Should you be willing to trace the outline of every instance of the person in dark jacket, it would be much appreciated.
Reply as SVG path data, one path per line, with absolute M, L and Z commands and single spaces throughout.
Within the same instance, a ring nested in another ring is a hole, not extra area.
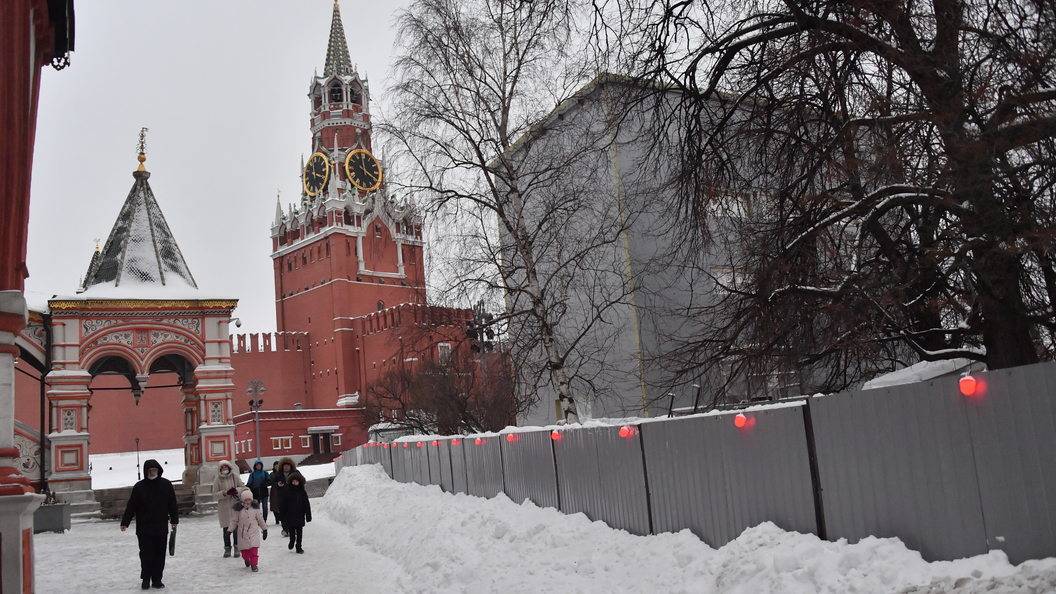
M 278 481 L 283 478 L 280 474 L 279 463 L 275 460 L 270 476 L 270 484 L 272 485 L 269 496 L 269 505 L 276 520 L 276 524 L 281 523 L 281 512 L 279 504 L 279 489 L 277 485 Z
M 263 470 L 264 465 L 262 460 L 257 459 L 253 466 L 253 470 L 246 482 L 246 486 L 251 490 L 254 499 L 258 501 L 262 511 L 262 515 L 265 522 L 267 521 L 268 513 L 268 505 L 269 487 L 272 483 L 268 473 Z
M 279 462 L 278 472 L 271 483 L 273 484 L 272 491 L 276 494 L 277 506 L 273 509 L 278 510 L 277 516 L 284 516 L 284 501 L 288 488 L 287 476 L 296 471 L 296 464 L 290 457 L 283 457 Z M 289 536 L 283 521 L 280 517 L 279 520 L 283 525 L 282 536 Z
M 289 537 L 288 549 L 292 550 L 296 548 L 297 553 L 304 553 L 302 546 L 302 540 L 303 528 L 307 522 L 311 522 L 312 518 L 309 499 L 305 489 L 305 481 L 303 475 L 297 471 L 293 471 L 287 478 L 286 492 L 282 495 L 282 510 L 283 526 Z
M 174 530 L 178 523 L 178 507 L 174 488 L 169 480 L 162 478 L 162 466 L 153 458 L 144 463 L 145 478 L 137 482 L 133 488 L 119 527 L 123 533 L 135 517 L 141 567 L 142 590 L 150 587 L 163 588 L 162 577 L 164 568 L 167 539 L 170 523 Z

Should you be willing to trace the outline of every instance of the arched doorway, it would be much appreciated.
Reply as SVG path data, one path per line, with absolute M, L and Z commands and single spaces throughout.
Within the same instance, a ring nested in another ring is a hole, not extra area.
M 50 300 L 55 357 L 48 378 L 50 460 L 49 487 L 71 501 L 90 497 L 91 483 L 88 464 L 93 383 L 97 378 L 118 377 L 121 388 L 130 390 L 134 398 L 122 406 L 135 407 L 141 398 L 150 398 L 150 376 L 165 376 L 172 379 L 161 383 L 167 387 L 178 386 L 182 396 L 180 405 L 184 419 L 183 443 L 186 469 L 182 480 L 186 483 L 212 482 L 211 473 L 200 476 L 198 470 L 232 456 L 233 432 L 231 396 L 233 390 L 228 323 L 236 301 L 177 300 Z

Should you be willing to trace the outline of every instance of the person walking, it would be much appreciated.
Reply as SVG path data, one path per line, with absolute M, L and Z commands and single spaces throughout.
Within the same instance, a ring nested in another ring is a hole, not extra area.
M 289 537 L 288 549 L 293 550 L 295 547 L 298 554 L 303 554 L 302 539 L 303 529 L 307 522 L 311 522 L 312 518 L 309 499 L 305 489 L 305 481 L 303 475 L 297 471 L 293 471 L 287 477 L 287 491 L 282 495 L 283 525 Z
M 147 590 L 152 586 L 159 589 L 165 587 L 162 581 L 164 568 L 167 539 L 170 523 L 174 531 L 179 521 L 177 501 L 174 488 L 169 480 L 162 478 L 163 468 L 155 459 L 148 459 L 143 466 L 145 477 L 134 485 L 120 525 L 122 533 L 126 530 L 134 518 L 136 523 L 136 533 L 138 541 L 141 570 L 142 589 Z
M 279 470 L 277 475 L 273 481 L 273 491 L 277 493 L 277 505 L 276 509 L 280 510 L 282 517 L 285 517 L 284 499 L 288 490 L 288 484 L 287 477 L 292 473 L 296 471 L 296 464 L 290 457 L 283 457 L 279 462 Z M 284 520 L 283 519 L 282 524 L 283 525 L 282 536 L 289 536 Z
M 259 549 L 262 539 L 266 540 L 268 532 L 261 508 L 261 501 L 255 500 L 251 489 L 246 489 L 241 492 L 240 501 L 233 506 L 233 512 L 229 531 L 236 534 L 236 541 L 246 566 L 251 568 L 253 572 L 258 572 Z
M 257 459 L 253 466 L 253 471 L 246 482 L 247 486 L 252 492 L 253 496 L 259 503 L 262 510 L 262 516 L 266 523 L 268 516 L 268 505 L 269 487 L 271 484 L 271 480 L 267 472 L 263 471 L 264 465 L 262 460 Z
M 275 460 L 270 475 L 270 483 L 271 487 L 269 497 L 269 506 L 273 515 L 275 516 L 276 524 L 281 523 L 281 510 L 278 502 L 279 494 L 279 490 L 276 482 L 283 478 L 280 473 L 279 462 Z
M 213 498 L 218 501 L 218 519 L 223 530 L 224 552 L 224 558 L 232 557 L 231 531 L 229 531 L 234 504 L 239 502 L 239 494 L 245 487 L 236 467 L 232 462 L 223 459 L 219 464 L 219 473 L 213 484 Z M 240 553 L 237 547 L 237 532 L 235 538 L 235 543 L 234 557 L 239 557 Z

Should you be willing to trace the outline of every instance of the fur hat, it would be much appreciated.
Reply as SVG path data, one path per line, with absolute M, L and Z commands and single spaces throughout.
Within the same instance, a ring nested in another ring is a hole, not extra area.
M 306 481 L 303 475 L 298 471 L 292 471 L 287 477 L 287 482 L 291 483 L 295 480 L 299 482 L 299 485 L 303 487 Z

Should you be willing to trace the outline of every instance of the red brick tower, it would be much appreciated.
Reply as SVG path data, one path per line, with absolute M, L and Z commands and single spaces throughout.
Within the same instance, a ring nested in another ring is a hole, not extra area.
M 272 230 L 277 327 L 280 332 L 310 332 L 313 381 L 318 394 L 333 394 L 338 399 L 359 394 L 366 365 L 355 338 L 352 320 L 399 304 L 426 303 L 421 220 L 413 208 L 400 203 L 386 188 L 383 167 L 372 154 L 368 83 L 351 63 L 338 8 L 335 4 L 323 76 L 313 76 L 308 93 L 311 109 L 312 155 L 302 167 L 302 194 L 299 206 L 289 208 L 285 214 L 279 202 Z

